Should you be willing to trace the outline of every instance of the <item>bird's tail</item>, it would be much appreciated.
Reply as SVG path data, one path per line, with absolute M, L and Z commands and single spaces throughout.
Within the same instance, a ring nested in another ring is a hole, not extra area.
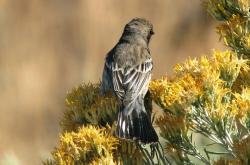
M 118 114 L 117 128 L 116 133 L 119 138 L 125 139 L 138 140 L 144 143 L 147 143 L 158 142 L 158 137 L 156 132 L 152 125 L 152 123 L 150 119 L 150 115 L 146 112 L 143 99 L 137 98 L 137 99 L 130 103 L 126 105 L 121 105 L 120 110 Z

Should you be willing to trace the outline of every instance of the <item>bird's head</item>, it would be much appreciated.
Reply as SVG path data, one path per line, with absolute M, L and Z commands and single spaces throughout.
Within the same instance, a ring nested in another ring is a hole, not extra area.
M 153 27 L 153 26 L 148 20 L 141 18 L 136 18 L 132 19 L 128 24 L 127 23 L 124 29 L 124 34 L 134 34 L 134 33 L 139 35 L 143 37 L 144 41 L 145 40 L 148 44 L 150 40 L 152 35 L 154 34 Z

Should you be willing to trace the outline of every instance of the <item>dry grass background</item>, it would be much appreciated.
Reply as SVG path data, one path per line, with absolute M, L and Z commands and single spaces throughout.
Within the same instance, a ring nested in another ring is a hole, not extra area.
M 118 40 L 125 24 L 134 17 L 143 17 L 149 19 L 153 23 L 156 34 L 153 38 L 150 46 L 154 62 L 154 78 L 167 73 L 171 75 L 171 69 L 175 63 L 183 61 L 189 56 L 193 57 L 210 53 L 212 48 L 223 48 L 222 44 L 218 42 L 218 37 L 215 32 L 215 22 L 201 9 L 200 0 L 187 1 L 183 0 L 176 1 L 168 0 L 129 0 L 125 1 L 119 0 L 73 0 L 0 0 L 0 165 L 28 165 L 41 164 L 41 160 L 48 157 L 50 152 L 56 144 L 60 130 L 58 123 L 64 109 L 64 100 L 66 92 L 74 86 L 83 82 L 95 82 L 100 79 L 105 55 L 114 45 Z

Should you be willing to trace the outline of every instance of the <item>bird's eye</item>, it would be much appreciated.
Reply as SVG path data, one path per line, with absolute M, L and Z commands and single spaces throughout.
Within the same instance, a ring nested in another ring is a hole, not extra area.
M 153 35 L 155 34 L 153 30 L 150 30 L 150 34 Z

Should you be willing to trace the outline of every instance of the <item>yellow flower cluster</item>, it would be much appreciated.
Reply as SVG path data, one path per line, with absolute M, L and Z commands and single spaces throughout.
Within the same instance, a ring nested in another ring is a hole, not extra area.
M 239 16 L 240 15 L 234 15 L 234 13 L 230 19 L 229 19 L 224 23 L 223 23 L 217 27 L 217 31 L 220 36 L 224 41 L 224 42 L 226 45 L 231 47 L 237 49 L 237 47 L 241 47 L 241 49 L 245 49 L 243 53 L 249 50 L 250 46 L 250 41 L 249 36 L 250 34 L 247 29 L 248 24 L 246 19 Z M 238 50 L 241 51 L 243 50 Z
M 117 165 L 116 161 L 115 163 L 112 156 L 105 156 L 107 157 L 102 157 L 92 161 L 90 164 L 91 165 Z
M 246 87 L 250 88 L 250 70 L 241 70 L 241 73 L 240 71 L 239 75 L 234 83 L 232 88 L 234 92 L 235 91 L 240 93 L 242 89 L 242 88 L 246 88 Z M 250 67 L 250 64 L 248 64 L 249 65 Z
M 117 139 L 109 134 L 107 129 L 103 128 L 101 129 L 93 126 L 81 127 L 78 132 L 66 132 L 61 135 L 60 140 L 59 146 L 55 148 L 55 149 L 52 153 L 53 158 L 55 162 L 55 164 L 60 165 L 75 165 L 80 164 L 78 165 L 91 164 L 98 164 L 98 162 L 107 162 L 107 164 L 115 164 L 112 153 L 117 149 L 118 139 Z
M 204 107 L 209 114 L 217 119 L 221 119 L 226 116 L 242 116 L 240 111 L 236 111 L 234 106 L 233 109 L 230 102 L 225 100 L 230 99 L 230 95 L 232 94 L 231 87 L 237 78 L 240 72 L 245 71 L 249 71 L 249 68 L 247 64 L 247 60 L 242 59 L 237 57 L 237 55 L 230 51 L 226 51 L 222 52 L 218 51 L 214 51 L 213 55 L 211 59 L 205 57 L 201 57 L 200 60 L 194 59 L 190 59 L 182 64 L 177 64 L 175 67 L 175 77 L 169 81 L 166 77 L 158 80 L 153 80 L 150 84 L 149 88 L 154 101 L 164 109 L 167 109 L 171 111 L 188 110 L 192 102 L 199 100 L 203 101 Z
M 106 126 L 106 124 L 112 125 L 116 119 L 118 110 L 118 103 L 115 97 L 110 94 L 103 96 L 99 96 L 99 84 L 83 84 L 76 87 L 69 93 L 66 98 L 66 105 L 67 109 L 64 113 L 64 116 L 61 122 L 61 125 L 65 131 L 77 131 L 79 127 L 85 124 L 90 124 L 100 126 Z
M 177 107 L 184 104 L 183 97 L 181 97 L 186 95 L 182 94 L 183 90 L 184 91 L 183 87 L 179 84 L 178 83 L 174 83 L 168 80 L 164 77 L 164 78 L 157 80 L 155 80 L 150 83 L 150 87 L 149 87 L 153 100 L 164 109 L 172 110 L 175 107 Z M 178 82 L 180 83 L 184 83 L 186 82 L 180 81 Z M 185 97 L 185 99 L 187 98 L 189 97 Z
M 217 27 L 218 32 L 222 34 L 224 35 L 222 36 L 226 36 L 227 33 L 230 29 L 230 27 L 233 27 L 233 29 L 237 35 L 238 34 L 243 35 L 245 29 L 242 28 L 242 26 L 245 22 L 246 24 L 246 20 L 241 17 L 238 15 L 233 14 L 226 22 Z
M 230 51 L 221 52 L 215 51 L 212 59 L 210 65 L 216 69 L 219 73 L 220 72 L 221 79 L 227 82 L 231 82 L 235 81 L 238 76 L 240 72 L 245 71 L 249 71 L 249 67 L 247 63 L 249 61 L 242 58 L 240 58 L 234 53 L 233 53 Z
M 248 12 L 249 8 L 249 1 L 247 0 L 238 0 L 239 7 L 245 12 Z
M 232 107 L 231 107 L 234 112 L 235 110 L 236 116 L 237 118 L 241 119 L 245 119 L 247 116 L 249 112 L 250 114 L 250 88 L 244 88 L 240 94 L 239 93 L 235 93 L 234 95 L 235 97 L 232 102 Z
M 249 1 L 247 0 L 204 0 L 203 3 L 208 12 L 209 13 L 217 19 L 220 20 L 226 20 L 230 18 L 231 18 L 232 15 L 236 13 L 241 15 L 246 16 L 248 15 L 249 3 Z
M 250 40 L 249 35 L 250 37 L 249 28 L 249 18 L 249 11 L 250 1 L 246 0 L 204 0 L 205 7 L 210 14 L 218 20 L 221 21 L 225 21 L 217 27 L 217 31 L 222 39 L 223 39 L 225 44 L 230 47 L 237 52 L 240 57 L 243 54 L 246 58 L 250 58 Z

